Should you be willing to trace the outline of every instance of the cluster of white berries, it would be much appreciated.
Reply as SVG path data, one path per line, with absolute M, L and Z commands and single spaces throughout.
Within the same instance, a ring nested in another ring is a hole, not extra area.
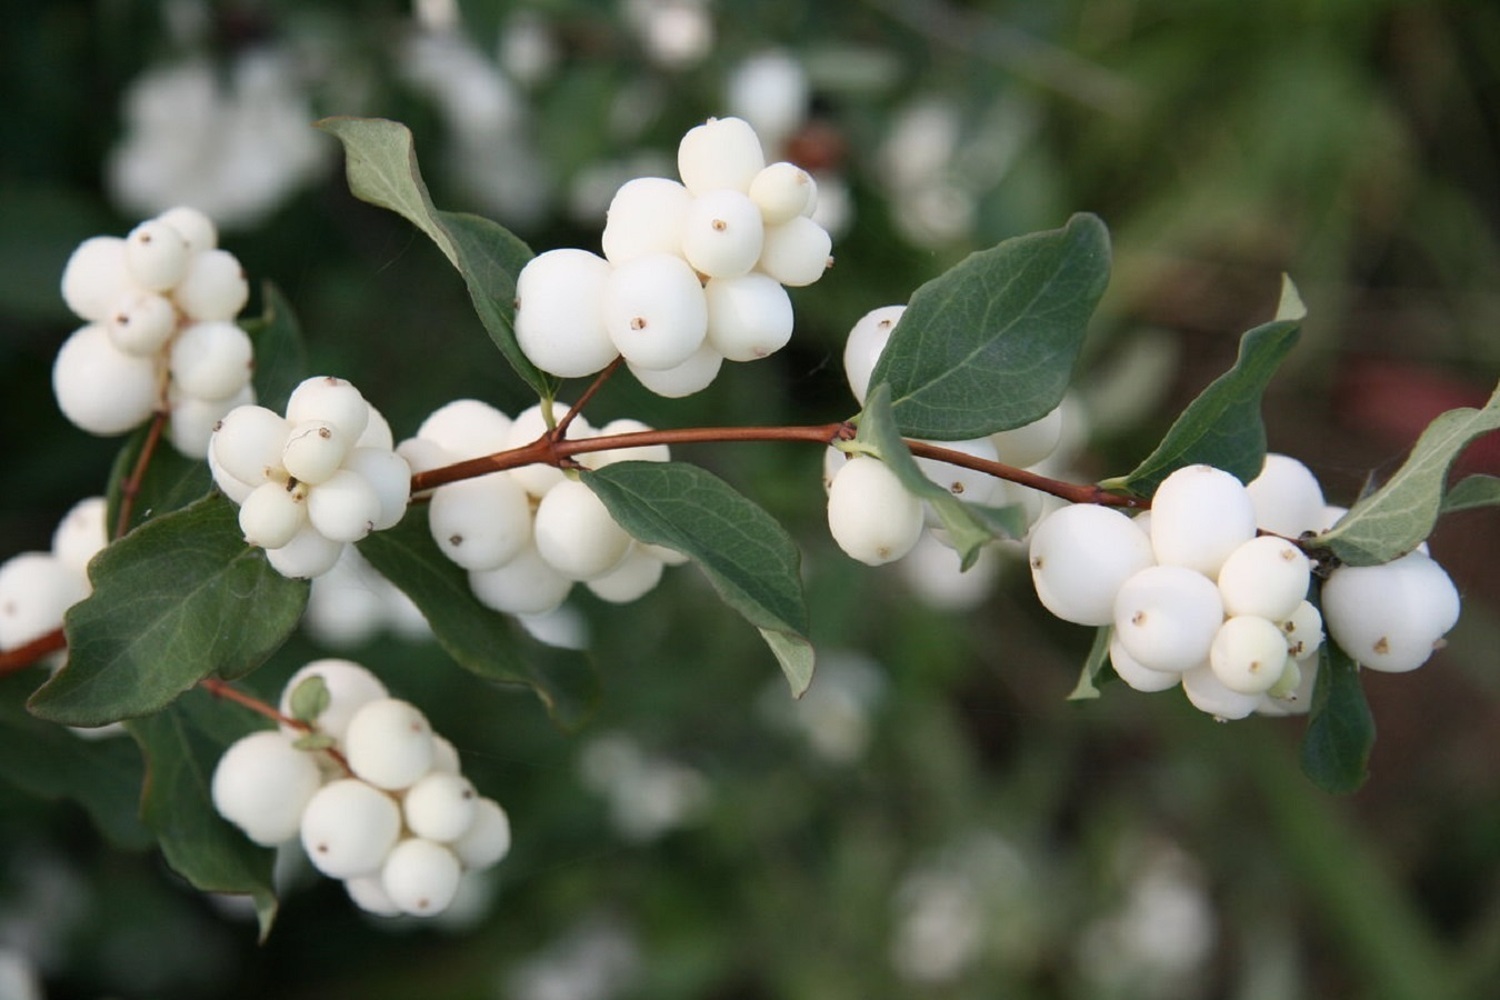
M 315 578 L 335 567 L 347 544 L 396 524 L 404 514 L 410 494 L 410 467 L 394 450 L 390 425 L 351 383 L 334 376 L 316 376 L 301 382 L 288 399 L 285 417 L 257 404 L 236 407 L 215 424 L 207 457 L 216 485 L 239 506 L 239 523 L 248 543 L 264 548 L 271 565 L 285 577 Z
M 62 294 L 69 308 L 87 323 L 66 339 L 52 369 L 54 392 L 62 413 L 79 428 L 102 437 L 126 433 L 160 411 L 170 412 L 169 438 L 180 452 L 194 459 L 204 458 L 214 423 L 234 407 L 253 402 L 251 339 L 233 320 L 248 301 L 249 287 L 239 260 L 217 245 L 217 229 L 209 217 L 194 209 L 178 206 L 136 226 L 126 237 L 98 236 L 85 240 L 69 257 L 62 279 Z
M 0 564 L 0 650 L 16 649 L 61 628 L 66 610 L 90 595 L 92 587 L 86 572 L 87 563 L 107 544 L 106 503 L 104 497 L 92 497 L 79 502 L 60 521 L 53 534 L 50 550 L 18 553 Z
M 639 544 L 620 526 L 587 484 L 551 465 L 535 464 L 491 473 L 441 486 L 430 492 L 429 523 L 434 542 L 446 556 L 469 573 L 470 585 L 479 601 L 494 610 L 521 616 L 542 615 L 559 607 L 578 581 L 603 600 L 625 604 L 647 594 L 659 582 L 665 565 L 683 562 L 684 556 L 661 547 Z M 439 407 L 398 450 L 415 473 L 530 444 L 547 431 L 548 425 L 540 403 L 512 418 L 485 402 L 464 398 Z M 668 461 L 667 445 L 595 451 L 578 456 L 585 468 L 596 469 L 621 460 Z M 650 430 L 645 424 L 628 418 L 611 421 L 596 432 L 580 414 L 567 425 L 567 440 Z M 553 422 L 562 420 L 570 408 L 560 402 L 552 405 Z
M 392 697 L 379 679 L 361 665 L 339 658 L 309 662 L 290 679 L 281 697 L 281 713 L 311 726 L 311 732 L 290 726 L 258 731 L 238 740 L 225 751 L 214 772 L 210 789 L 216 810 L 258 844 L 271 847 L 299 839 L 312 865 L 327 876 L 343 880 L 351 899 L 362 909 L 380 915 L 432 916 L 449 907 L 465 873 L 491 867 L 508 853 L 511 837 L 508 817 L 498 802 L 481 796 L 461 772 L 457 752 L 449 741 L 433 732 L 426 717 L 408 702 Z
M 808 173 L 786 161 L 768 164 L 758 136 L 743 118 L 711 119 L 685 133 L 678 150 L 679 181 L 654 177 L 635 178 L 619 188 L 610 204 L 602 237 L 603 256 L 581 249 L 554 249 L 532 259 L 518 276 L 515 330 L 522 351 L 539 369 L 562 378 L 593 375 L 621 356 L 641 383 L 660 395 L 680 398 L 708 387 L 725 361 L 751 361 L 769 356 L 789 342 L 793 327 L 793 309 L 785 286 L 804 286 L 818 280 L 830 263 L 831 238 L 810 216 L 816 202 L 816 185 Z
M 940 541 L 946 538 L 930 505 L 910 493 L 882 460 L 831 446 L 825 454 L 824 481 L 828 491 L 828 521 L 831 535 L 847 555 L 869 565 L 879 565 L 902 558 L 916 546 L 926 530 Z M 1064 412 L 1061 406 L 1032 423 L 973 440 L 931 442 L 977 458 L 1023 468 L 1035 467 L 1053 453 L 1062 438 Z M 915 460 L 925 476 L 964 501 L 986 506 L 1022 506 L 1031 521 L 1041 514 L 1041 495 L 1035 491 L 953 463 L 922 457 Z M 847 380 L 858 403 L 865 404 L 870 377 L 906 307 L 895 304 L 870 311 L 853 326 L 846 342 L 843 360 Z
M 1222 720 L 1308 710 L 1324 628 L 1358 662 L 1381 671 L 1410 670 L 1425 662 L 1458 617 L 1457 591 L 1442 569 L 1420 550 L 1384 566 L 1335 568 L 1322 588 L 1322 614 L 1307 598 L 1314 579 L 1312 562 L 1292 540 L 1330 527 L 1345 511 L 1326 505 L 1315 477 L 1299 461 L 1272 454 L 1258 477 L 1246 486 L 1229 473 L 1201 463 L 1176 470 L 1158 486 L 1149 513 L 1133 518 L 1113 508 L 1082 504 L 1057 509 L 1038 524 L 1030 537 L 1030 564 L 1037 597 L 1055 616 L 1081 624 L 1114 627 L 1108 655 L 1116 673 L 1133 689 L 1156 692 L 1181 685 L 1194 706 Z

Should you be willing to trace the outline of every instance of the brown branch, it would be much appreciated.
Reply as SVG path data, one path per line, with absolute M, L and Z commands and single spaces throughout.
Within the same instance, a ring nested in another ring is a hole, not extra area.
M 0 650 L 0 676 L 7 676 L 34 664 L 49 654 L 66 649 L 66 641 L 63 629 L 59 628 L 39 637 L 23 645 L 7 650 Z
M 122 482 L 120 490 L 120 501 L 112 539 L 122 537 L 128 530 L 135 503 L 151 460 L 159 444 L 168 415 L 166 410 L 158 410 L 153 416 L 147 435 L 130 475 Z
M 585 406 L 624 362 L 623 356 L 618 356 L 598 374 L 552 431 L 551 435 L 555 441 L 565 438 L 567 429 Z
M 306 733 L 317 733 L 316 727 L 306 722 L 285 715 L 269 704 L 234 687 L 228 682 L 218 678 L 208 677 L 199 681 L 198 686 L 215 697 L 236 703 L 278 723 Z M 352 772 L 344 755 L 334 747 L 326 747 L 321 750 L 327 754 L 351 777 Z
M 909 440 L 905 441 L 913 455 L 938 460 L 977 471 L 1049 494 L 1074 503 L 1088 503 L 1145 510 L 1150 507 L 1149 500 L 1111 492 L 1093 484 L 1076 484 L 1042 475 L 1031 471 L 984 459 L 962 452 L 925 442 Z

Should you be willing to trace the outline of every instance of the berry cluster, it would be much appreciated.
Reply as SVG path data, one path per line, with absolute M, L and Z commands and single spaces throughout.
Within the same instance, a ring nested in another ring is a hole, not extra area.
M 61 347 L 53 368 L 54 392 L 63 415 L 83 430 L 103 437 L 124 433 L 146 421 L 155 412 L 170 412 L 169 438 L 180 452 L 192 458 L 204 458 L 213 425 L 232 408 L 255 401 L 251 385 L 252 347 L 249 337 L 233 320 L 248 300 L 248 282 L 237 258 L 217 246 L 217 228 L 209 218 L 195 209 L 178 206 L 136 226 L 126 237 L 98 236 L 86 240 L 70 255 L 62 279 L 62 294 L 69 308 L 88 323 L 74 332 Z
M 469 573 L 470 584 L 477 598 L 489 608 L 515 615 L 539 615 L 560 607 L 577 581 L 605 601 L 627 604 L 652 590 L 659 580 L 665 565 L 683 562 L 682 555 L 659 547 L 638 544 L 623 530 L 588 486 L 553 465 L 533 464 L 440 486 L 431 492 L 428 521 L 435 543 L 446 556 Z M 540 403 L 512 418 L 482 401 L 466 399 L 452 402 L 433 412 L 398 450 L 416 472 L 530 444 L 547 431 L 548 423 Z M 667 445 L 586 452 L 579 460 L 592 470 L 622 460 L 665 461 L 670 457 Z M 567 440 L 648 430 L 647 426 L 630 418 L 612 421 L 596 432 L 582 416 L 576 415 L 567 426 Z M 554 422 L 564 419 L 569 407 L 554 402 L 551 413 Z
M 1410 670 L 1423 663 L 1457 618 L 1457 594 L 1445 573 L 1421 551 L 1384 566 L 1334 569 L 1322 589 L 1323 613 L 1307 598 L 1315 577 L 1311 561 L 1292 539 L 1330 527 L 1345 511 L 1325 505 L 1320 486 L 1304 465 L 1283 455 L 1270 455 L 1261 474 L 1247 486 L 1227 472 L 1203 464 L 1173 471 L 1157 488 L 1150 512 L 1133 519 L 1115 509 L 1089 505 L 1065 506 L 1040 521 L 1029 539 L 1032 579 L 1040 602 L 1061 619 L 1087 625 L 1114 626 L 1108 655 L 1116 674 L 1137 691 L 1161 691 L 1181 685 L 1194 706 L 1222 720 L 1308 710 L 1326 618 L 1328 630 L 1343 649 L 1364 665 L 1385 670 Z
M 300 383 L 290 396 L 284 417 L 263 406 L 237 406 L 214 425 L 207 457 L 217 486 L 239 506 L 239 523 L 248 543 L 264 548 L 271 565 L 285 577 L 315 578 L 335 567 L 347 544 L 396 524 L 404 514 L 410 493 L 410 467 L 394 450 L 389 424 L 352 384 L 334 376 L 315 376 Z
M 323 659 L 307 664 L 290 679 L 282 694 L 281 712 L 305 726 L 256 731 L 232 744 L 219 759 L 210 787 L 216 810 L 258 844 L 272 847 L 298 838 L 315 869 L 343 881 L 350 896 L 363 910 L 385 916 L 433 916 L 451 904 L 464 873 L 488 868 L 509 853 L 509 817 L 496 801 L 482 797 L 461 773 L 457 752 L 449 741 L 434 733 L 424 715 L 410 703 L 392 697 L 372 672 L 349 660 Z
M 559 377 L 582 377 L 602 370 L 620 355 L 643 386 L 665 397 L 681 397 L 703 390 L 714 380 L 724 360 L 749 361 L 769 356 L 790 341 L 794 314 L 785 286 L 804 286 L 818 280 L 830 263 L 830 235 L 810 217 L 817 198 L 812 176 L 787 161 L 767 164 L 761 142 L 747 121 L 729 117 L 711 120 L 686 132 L 678 149 L 679 180 L 639 177 L 620 186 L 609 206 L 602 241 L 603 256 L 579 249 L 554 249 L 532 259 L 518 276 L 515 330 L 521 349 L 538 368 Z
M 61 628 L 64 615 L 69 607 L 89 596 L 92 586 L 86 572 L 87 563 L 107 544 L 106 503 L 104 497 L 92 497 L 79 502 L 60 521 L 53 534 L 50 551 L 22 552 L 0 564 L 0 650 L 15 649 Z
M 831 535 L 847 555 L 872 566 L 900 559 L 914 548 L 927 528 L 939 541 L 945 538 L 930 506 L 908 492 L 884 461 L 831 446 L 825 454 L 824 481 L 828 491 L 828 521 Z M 1061 439 L 1064 413 L 1060 406 L 1033 423 L 973 440 L 933 442 L 977 458 L 1023 468 L 1035 466 L 1053 453 Z M 1040 515 L 1041 495 L 1032 490 L 953 463 L 922 457 L 915 460 L 925 476 L 964 501 L 989 506 L 1021 505 L 1031 520 Z M 863 406 L 869 387 L 870 377 L 906 307 L 897 304 L 871 310 L 854 325 L 847 339 L 843 359 L 847 380 L 857 401 Z

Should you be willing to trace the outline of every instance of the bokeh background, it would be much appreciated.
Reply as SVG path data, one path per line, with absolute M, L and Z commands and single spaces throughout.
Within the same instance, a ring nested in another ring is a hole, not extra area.
M 621 378 L 596 400 L 598 418 L 632 415 L 658 426 L 830 421 L 854 410 L 840 367 L 842 336 L 867 309 L 896 302 L 971 250 L 1093 210 L 1112 228 L 1116 272 L 1082 363 L 1061 465 L 1082 481 L 1128 471 L 1199 388 L 1232 362 L 1239 332 L 1270 317 L 1283 272 L 1294 276 L 1311 310 L 1302 341 L 1266 398 L 1270 446 L 1307 461 L 1339 503 L 1397 464 L 1424 424 L 1444 408 L 1483 402 L 1500 372 L 1500 8 L 1469 2 L 978 0 L 587 0 L 386 2 L 54 0 L 9 8 L 0 41 L 0 557 L 40 547 L 74 501 L 101 492 L 118 442 L 87 438 L 58 415 L 47 383 L 52 356 L 73 325 L 56 288 L 70 248 L 182 202 L 208 210 L 252 276 L 284 291 L 304 327 L 312 368 L 352 379 L 405 436 L 442 402 L 473 395 L 515 413 L 531 401 L 491 347 L 443 257 L 407 224 L 346 194 L 335 142 L 308 126 L 324 114 L 384 115 L 410 123 L 436 203 L 497 218 L 536 247 L 596 246 L 605 204 L 624 178 L 671 171 L 677 137 L 706 115 L 746 115 L 775 151 L 816 171 L 838 263 L 818 285 L 797 291 L 795 343 L 768 363 L 732 367 L 701 397 L 661 401 Z M 1416 674 L 1366 678 L 1379 732 L 1368 785 L 1347 799 L 1318 793 L 1297 771 L 1297 718 L 1215 724 L 1181 699 L 1108 687 L 1098 701 L 1067 702 L 1090 637 L 1040 611 L 1015 551 L 1000 551 L 959 586 L 943 566 L 856 567 L 827 540 L 816 449 L 738 444 L 677 453 L 716 470 L 770 508 L 803 544 L 820 675 L 795 705 L 761 642 L 685 568 L 629 607 L 578 599 L 559 625 L 595 650 L 603 693 L 594 719 L 577 733 L 558 730 L 530 695 L 482 685 L 409 629 L 308 628 L 248 682 L 264 692 L 319 654 L 359 658 L 423 708 L 463 752 L 467 774 L 511 811 L 514 853 L 449 916 L 423 924 L 364 919 L 335 886 L 288 859 L 281 919 L 263 946 L 242 907 L 192 894 L 148 851 L 121 850 L 95 832 L 80 809 L 0 783 L 0 995 L 22 997 L 504 998 L 510 1000 L 948 998 L 1493 997 L 1500 978 L 1500 533 L 1493 510 L 1452 516 L 1431 541 L 1467 599 L 1449 646 Z M 1463 459 L 1464 471 L 1500 472 L 1494 435 Z

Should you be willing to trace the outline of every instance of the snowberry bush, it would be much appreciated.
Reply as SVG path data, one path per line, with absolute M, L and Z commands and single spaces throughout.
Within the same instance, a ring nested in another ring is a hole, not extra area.
M 1049 472 L 1084 335 L 1110 275 L 1106 227 L 1090 215 L 974 253 L 899 302 L 852 317 L 842 361 L 853 398 L 822 425 L 654 428 L 629 417 L 591 423 L 594 394 L 624 369 L 647 390 L 670 399 L 708 391 L 726 366 L 770 357 L 795 337 L 798 289 L 839 275 L 810 173 L 772 159 L 746 121 L 724 117 L 690 128 L 679 144 L 676 177 L 641 177 L 620 185 L 600 223 L 599 247 L 532 250 L 500 225 L 432 205 L 403 126 L 383 120 L 331 119 L 320 124 L 342 143 L 354 194 L 403 216 L 434 241 L 463 278 L 485 331 L 537 403 L 512 414 L 472 397 L 445 403 L 399 440 L 373 403 L 339 374 L 298 371 L 290 306 L 268 289 L 264 317 L 240 322 L 250 283 L 201 212 L 175 208 L 119 237 L 99 236 L 80 245 L 61 277 L 62 297 L 86 324 L 62 343 L 53 375 L 59 409 L 87 433 L 129 436 L 103 498 L 86 501 L 60 525 L 51 553 L 17 553 L 0 568 L 0 640 L 7 672 L 46 658 L 66 661 L 29 699 L 34 717 L 80 728 L 124 722 L 153 771 L 143 814 L 172 866 L 200 889 L 251 894 L 265 927 L 275 910 L 269 848 L 293 845 L 370 914 L 431 916 L 448 908 L 467 875 L 502 860 L 511 842 L 502 789 L 476 789 L 420 708 L 355 662 L 319 659 L 297 673 L 272 705 L 237 683 L 284 644 L 325 582 L 341 571 L 397 589 L 457 665 L 487 680 L 529 686 L 561 723 L 580 720 L 593 670 L 608 671 L 609 636 L 590 654 L 537 641 L 529 631 L 581 586 L 608 603 L 647 600 L 668 567 L 693 562 L 728 607 L 760 634 L 796 696 L 809 689 L 816 663 L 796 541 L 760 504 L 705 468 L 673 459 L 674 445 L 755 441 L 799 442 L 824 452 L 824 494 L 809 480 L 806 503 L 825 506 L 829 537 L 845 555 L 874 567 L 938 546 L 966 570 L 999 545 L 1025 548 L 1039 608 L 1096 634 L 1075 693 L 1091 697 L 1111 677 L 1140 692 L 1174 691 L 1217 720 L 1305 714 L 1303 768 L 1323 788 L 1349 791 L 1362 783 L 1373 734 L 1360 669 L 1407 672 L 1427 662 L 1460 616 L 1459 590 L 1422 544 L 1444 510 L 1496 504 L 1492 481 L 1447 482 L 1448 469 L 1468 441 L 1500 425 L 1500 396 L 1435 420 L 1400 468 L 1345 509 L 1328 506 L 1316 477 L 1294 457 L 1267 453 L 1259 401 L 1276 366 L 1296 344 L 1304 308 L 1289 281 L 1275 317 L 1245 334 L 1236 365 L 1204 389 L 1132 471 L 1097 483 L 1070 483 Z M 242 709 L 240 725 L 208 720 L 205 702 Z

